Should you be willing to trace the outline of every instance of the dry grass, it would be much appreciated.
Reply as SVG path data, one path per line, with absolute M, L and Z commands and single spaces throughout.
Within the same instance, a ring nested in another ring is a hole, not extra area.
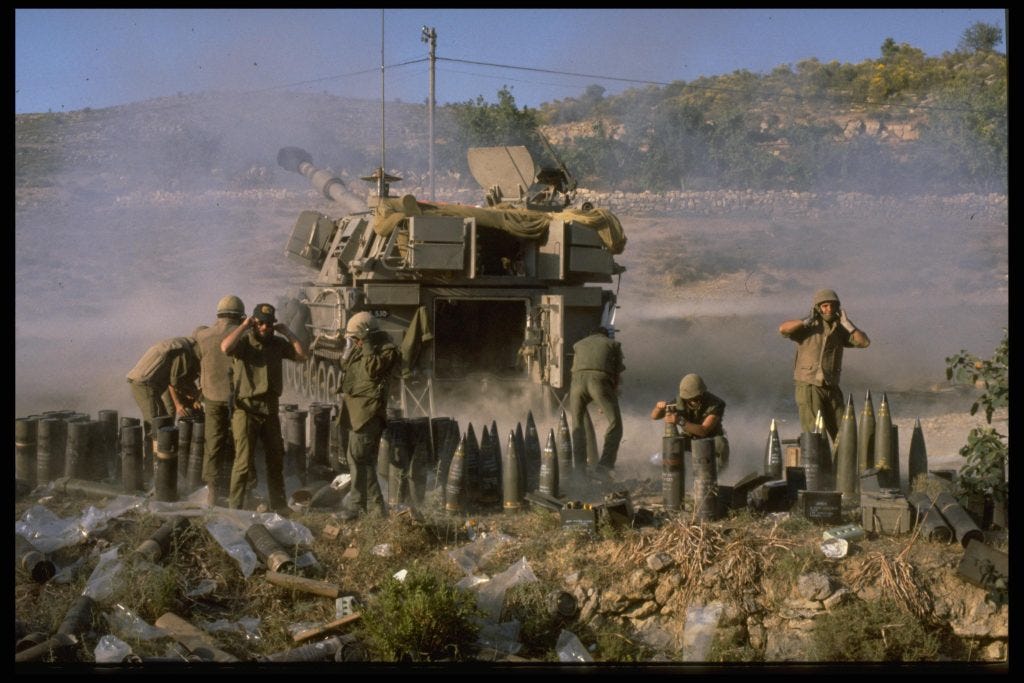
M 873 552 L 867 555 L 858 568 L 851 572 L 849 579 L 852 589 L 859 591 L 868 586 L 875 586 L 881 591 L 883 596 L 899 604 L 920 619 L 927 619 L 931 613 L 932 603 L 929 593 L 918 579 L 913 565 L 909 562 L 908 557 L 913 546 L 919 535 L 920 527 L 918 527 L 905 547 L 897 554 L 893 556 L 882 552 Z

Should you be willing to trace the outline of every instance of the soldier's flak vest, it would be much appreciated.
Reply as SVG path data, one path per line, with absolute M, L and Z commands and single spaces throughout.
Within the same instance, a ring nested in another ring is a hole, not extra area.
M 193 339 L 186 337 L 177 337 L 164 340 L 150 347 L 127 375 L 129 381 L 142 384 L 149 382 L 165 362 L 171 352 L 184 349 L 192 349 Z

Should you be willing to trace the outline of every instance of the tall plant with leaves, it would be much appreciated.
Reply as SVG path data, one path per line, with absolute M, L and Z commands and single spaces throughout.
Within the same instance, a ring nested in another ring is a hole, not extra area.
M 983 407 L 988 426 L 996 410 L 1008 406 L 1009 390 L 1008 330 L 1004 329 L 1003 337 L 990 359 L 983 359 L 962 350 L 957 354 L 946 359 L 946 368 L 947 379 L 980 388 L 980 392 L 970 409 L 970 414 L 975 415 Z M 962 490 L 968 494 L 991 494 L 996 502 L 1005 502 L 1008 498 L 1008 484 L 1005 477 L 1005 466 L 1008 453 L 1007 437 L 990 426 L 974 428 L 968 435 L 966 444 L 959 451 L 966 461 L 961 468 L 959 480 Z

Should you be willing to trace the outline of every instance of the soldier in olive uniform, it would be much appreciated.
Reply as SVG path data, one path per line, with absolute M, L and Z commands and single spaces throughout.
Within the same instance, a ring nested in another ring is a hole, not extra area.
M 282 363 L 284 359 L 300 362 L 307 360 L 307 350 L 301 340 L 283 323 L 277 323 L 273 305 L 265 303 L 256 306 L 252 315 L 228 333 L 221 343 L 221 350 L 232 359 L 232 380 L 235 404 L 232 419 L 235 454 L 230 483 L 229 508 L 243 507 L 248 486 L 251 482 L 250 470 L 254 465 L 256 440 L 262 441 L 265 459 L 267 483 L 270 507 L 283 516 L 289 515 L 283 475 L 284 448 L 279 417 L 279 398 L 283 390 Z M 275 335 L 275 330 L 285 336 Z
M 223 496 L 225 492 L 217 491 L 217 484 L 221 474 L 231 469 L 233 450 L 231 427 L 231 360 L 221 349 L 221 341 L 245 319 L 245 308 L 241 299 L 233 295 L 226 295 L 218 302 L 216 324 L 196 332 L 196 350 L 201 366 L 201 383 L 205 417 L 204 424 L 203 479 L 209 487 L 209 503 L 213 504 L 217 495 Z
M 623 432 L 622 420 L 618 400 L 618 392 L 621 374 L 625 369 L 621 344 L 610 337 L 607 327 L 598 327 L 574 345 L 574 358 L 571 370 L 570 409 L 572 420 L 572 442 L 574 453 L 586 452 L 585 423 L 587 407 L 592 401 L 596 403 L 608 421 L 599 462 L 594 473 L 602 479 L 610 479 L 610 471 L 614 468 Z
M 152 432 L 152 422 L 155 417 L 167 416 L 171 413 L 163 397 L 169 394 L 175 417 L 190 416 L 201 408 L 196 380 L 199 376 L 200 366 L 195 350 L 197 341 L 190 337 L 174 337 L 162 341 L 150 347 L 127 375 L 133 396 L 143 416 L 146 448 L 151 448 Z
M 346 516 L 350 519 L 367 512 L 370 505 L 383 516 L 387 516 L 387 508 L 377 477 L 377 461 L 380 439 L 386 424 L 386 413 L 392 372 L 400 368 L 401 354 L 386 332 L 380 330 L 376 319 L 368 312 L 359 312 L 349 319 L 345 333 L 347 346 L 342 363 L 343 375 L 340 390 L 342 398 L 339 414 L 342 429 L 348 430 L 347 455 L 352 482 L 349 505 Z
M 722 399 L 708 391 L 702 378 L 697 374 L 692 373 L 684 376 L 680 381 L 678 397 L 674 404 L 675 410 L 669 412 L 669 402 L 663 400 L 656 403 L 651 413 L 651 420 L 658 420 L 664 417 L 667 422 L 675 425 L 683 434 L 692 438 L 713 438 L 718 469 L 723 470 L 728 465 L 729 451 L 729 443 L 724 432 L 723 421 L 726 404 Z
M 850 321 L 835 291 L 830 289 L 821 289 L 814 294 L 811 312 L 806 318 L 786 321 L 779 326 L 779 333 L 797 343 L 794 367 L 795 395 L 800 417 L 802 431 L 812 433 L 818 411 L 822 414 L 826 430 L 831 440 L 835 440 L 845 407 L 843 393 L 839 385 L 844 348 L 867 348 L 870 343 L 868 336 Z

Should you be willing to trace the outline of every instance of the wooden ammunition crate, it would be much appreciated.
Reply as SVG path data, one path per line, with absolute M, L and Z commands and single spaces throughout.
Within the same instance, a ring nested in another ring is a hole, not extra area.
M 867 531 L 886 534 L 900 534 L 907 533 L 912 529 L 914 522 L 914 511 L 904 495 L 884 491 L 882 492 L 861 492 L 862 525 Z

